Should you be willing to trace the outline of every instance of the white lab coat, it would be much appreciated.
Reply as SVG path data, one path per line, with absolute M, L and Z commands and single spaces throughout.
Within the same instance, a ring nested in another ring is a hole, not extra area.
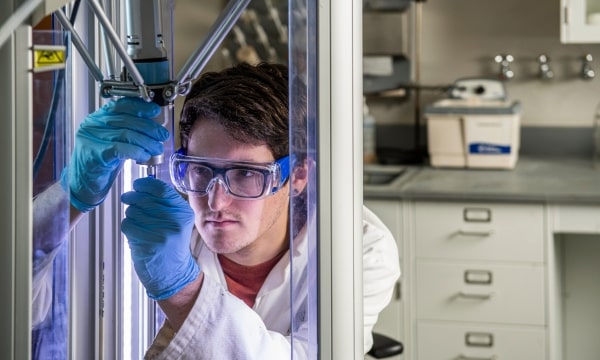
M 192 250 L 205 275 L 199 296 L 179 332 L 175 334 L 167 325 L 163 326 L 146 355 L 145 359 L 236 359 L 277 360 L 290 359 L 293 347 L 294 359 L 312 359 L 309 346 L 309 314 L 307 314 L 308 286 L 314 289 L 307 272 L 308 250 L 306 228 L 294 239 L 292 263 L 289 256 L 283 256 L 267 277 L 258 294 L 252 309 L 226 290 L 225 278 L 216 254 L 212 253 L 196 235 L 192 241 Z M 400 275 L 398 252 L 393 236 L 381 221 L 367 208 L 363 206 L 363 267 L 364 299 L 364 348 L 367 352 L 372 345 L 371 332 L 379 313 L 390 301 L 395 283 Z M 290 309 L 290 285 L 294 294 L 294 309 Z M 290 312 L 294 315 L 296 329 L 291 329 Z M 292 345 L 290 335 L 292 330 L 294 334 Z M 291 264 L 294 276 L 290 277 Z
M 51 309 L 54 298 L 54 270 L 53 266 L 55 258 L 65 243 L 69 230 L 69 199 L 59 183 L 55 183 L 33 199 L 33 224 L 32 228 L 33 248 L 32 291 L 32 328 L 36 328 L 45 320 Z

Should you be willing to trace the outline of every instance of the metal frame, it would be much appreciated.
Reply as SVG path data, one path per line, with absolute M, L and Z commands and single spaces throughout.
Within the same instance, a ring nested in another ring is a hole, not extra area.
M 15 286 L 15 337 L 16 343 L 15 358 L 25 358 L 29 353 L 31 346 L 31 311 L 30 304 L 31 300 L 32 256 L 32 201 L 20 201 L 19 199 L 33 199 L 32 188 L 32 135 L 33 131 L 32 122 L 32 74 L 30 70 L 32 66 L 32 58 L 30 54 L 32 43 L 31 26 L 21 26 L 15 33 L 15 91 L 16 97 L 15 138 L 15 152 L 14 160 L 16 165 L 15 170 L 15 212 L 16 217 L 15 242 Z M 29 321 L 21 321 L 25 318 Z
M 32 231 L 32 202 L 21 199 L 32 199 L 32 83 L 30 50 L 32 41 L 31 27 L 25 25 L 17 28 L 6 43 L 0 49 L 0 57 L 7 66 L 0 69 L 5 80 L 1 83 L 3 96 L 0 105 L 9 113 L 1 137 L 3 163 L 10 169 L 9 176 L 3 177 L 2 182 L 4 216 L 2 220 L 2 242 L 0 254 L 0 272 L 8 293 L 4 295 L 0 301 L 3 335 L 0 345 L 6 352 L 8 358 L 28 359 L 31 347 L 31 317 Z
M 318 37 L 319 135 L 319 221 L 319 251 L 320 359 L 364 359 L 363 342 L 362 264 L 362 158 L 361 153 L 362 133 L 362 70 L 362 3 L 358 0 L 331 0 L 318 3 Z M 352 219 L 353 227 L 347 226 Z

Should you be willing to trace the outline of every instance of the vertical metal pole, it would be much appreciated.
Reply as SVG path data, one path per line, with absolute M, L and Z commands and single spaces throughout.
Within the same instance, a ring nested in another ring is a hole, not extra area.
M 2 75 L 0 105 L 9 116 L 3 124 L 3 130 L 0 134 L 0 151 L 7 176 L 3 176 L 0 184 L 3 212 L 0 228 L 2 232 L 0 244 L 0 277 L 6 293 L 0 299 L 0 308 L 2 333 L 0 345 L 5 358 L 18 359 L 29 359 L 31 348 L 31 307 L 32 231 L 32 110 L 31 100 L 31 56 L 29 50 L 31 46 L 31 26 L 20 26 L 0 49 L 0 75 Z M 9 14 L 12 10 L 3 3 L 2 10 Z
M 362 250 L 362 137 L 362 36 L 362 2 L 358 0 L 330 0 L 320 3 L 319 12 L 318 54 L 319 118 L 320 127 L 319 154 L 319 194 L 320 286 L 320 359 L 363 359 Z M 350 221 L 354 226 L 346 226 Z
M 16 287 L 15 302 L 15 313 L 16 321 L 15 326 L 16 344 L 15 359 L 29 359 L 31 350 L 31 304 L 32 294 L 31 290 L 32 280 L 32 201 L 33 197 L 32 188 L 32 136 L 33 132 L 32 95 L 32 58 L 30 51 L 32 44 L 32 30 L 30 26 L 21 26 L 15 33 L 15 98 L 16 109 L 15 116 L 15 163 L 19 165 L 15 169 L 15 212 L 16 216 L 15 247 L 16 274 L 15 279 Z
M 14 126 L 15 120 L 14 95 L 14 78 L 13 74 L 14 64 L 14 44 L 11 37 L 0 46 L 0 77 L 6 80 L 0 82 L 0 93 L 4 94 L 0 98 L 0 106 L 8 116 L 3 126 L 3 130 L 0 134 L 0 154 L 2 161 L 9 176 L 0 177 L 0 197 L 5 200 L 0 202 L 4 216 L 0 216 L 0 226 L 1 236 L 4 241 L 0 241 L 0 283 L 5 284 L 7 293 L 0 298 L 0 318 L 6 320 L 0 321 L 0 333 L 4 334 L 0 339 L 0 346 L 6 358 L 14 358 L 15 342 L 14 326 L 15 286 L 14 280 L 15 272 L 14 265 L 15 227 L 16 214 L 14 214 L 14 188 L 15 184 L 14 173 L 15 166 L 14 161 Z M 12 1 L 0 2 L 0 18 L 3 23 L 14 10 Z
M 97 220 L 96 210 L 82 218 L 71 233 L 70 242 L 70 280 L 69 289 L 70 293 L 69 328 L 69 359 L 83 359 L 96 360 L 100 359 L 99 340 L 100 327 L 99 322 L 99 313 L 96 270 L 98 266 L 97 233 Z M 70 129 L 77 129 L 81 120 L 92 111 L 98 108 L 98 102 L 99 96 L 94 92 L 98 89 L 93 79 L 89 75 L 89 70 L 81 57 L 71 55 L 72 77 L 70 85 L 74 90 L 72 94 L 72 99 L 69 104 L 72 116 Z M 75 27 L 95 62 L 100 64 L 99 37 L 97 33 L 97 25 L 92 14 L 86 11 L 79 11 Z M 70 144 L 73 144 L 73 133 L 66 134 L 71 138 Z
M 0 43 L 0 78 L 6 79 L 0 83 L 0 93 L 4 94 L 0 98 L 0 106 L 7 116 L 3 126 L 3 130 L 0 134 L 0 157 L 9 176 L 0 177 L 0 197 L 5 200 L 0 202 L 4 216 L 0 216 L 0 226 L 1 236 L 4 241 L 0 241 L 0 283 L 5 284 L 7 293 L 0 298 L 0 318 L 6 320 L 0 321 L 0 333 L 4 334 L 0 339 L 0 346 L 6 358 L 14 358 L 14 291 L 14 261 L 13 257 L 14 251 L 14 224 L 16 215 L 13 213 L 14 205 L 14 162 L 12 157 L 14 153 L 14 141 L 12 136 L 15 119 L 13 85 L 14 87 L 13 71 L 14 61 L 13 56 L 14 48 L 12 39 L 8 39 L 5 43 Z M 0 21 L 4 22 L 14 10 L 12 1 L 2 1 L 0 5 Z
M 423 161 L 423 156 L 421 146 L 421 119 L 422 115 L 421 102 L 421 61 L 422 27 L 422 15 L 423 9 L 422 9 L 424 0 L 415 1 L 415 20 L 414 43 L 415 50 L 414 63 L 414 83 L 417 85 L 415 89 L 414 110 L 415 115 L 414 124 L 414 148 L 415 160 L 419 163 Z

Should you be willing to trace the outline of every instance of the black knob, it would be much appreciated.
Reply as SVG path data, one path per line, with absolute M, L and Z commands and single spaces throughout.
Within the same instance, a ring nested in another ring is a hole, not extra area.
M 485 93 L 485 87 L 481 85 L 479 85 L 474 88 L 473 92 L 478 95 L 481 95 Z

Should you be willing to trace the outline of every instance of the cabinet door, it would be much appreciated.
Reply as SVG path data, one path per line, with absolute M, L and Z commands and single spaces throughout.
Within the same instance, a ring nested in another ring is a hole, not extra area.
M 561 0 L 561 42 L 566 43 L 600 43 L 600 1 L 596 0 Z
M 403 265 L 403 261 L 400 262 L 402 274 L 401 278 L 397 284 L 390 304 L 379 314 L 378 320 L 373 331 L 383 334 L 400 341 L 406 345 L 404 332 L 405 320 L 403 313 L 404 302 L 402 301 L 404 276 Z M 377 200 L 365 200 L 364 204 L 378 216 L 391 232 L 396 240 L 400 254 L 402 254 L 401 209 L 401 204 L 399 201 Z M 388 359 L 392 360 L 403 359 L 402 354 Z

